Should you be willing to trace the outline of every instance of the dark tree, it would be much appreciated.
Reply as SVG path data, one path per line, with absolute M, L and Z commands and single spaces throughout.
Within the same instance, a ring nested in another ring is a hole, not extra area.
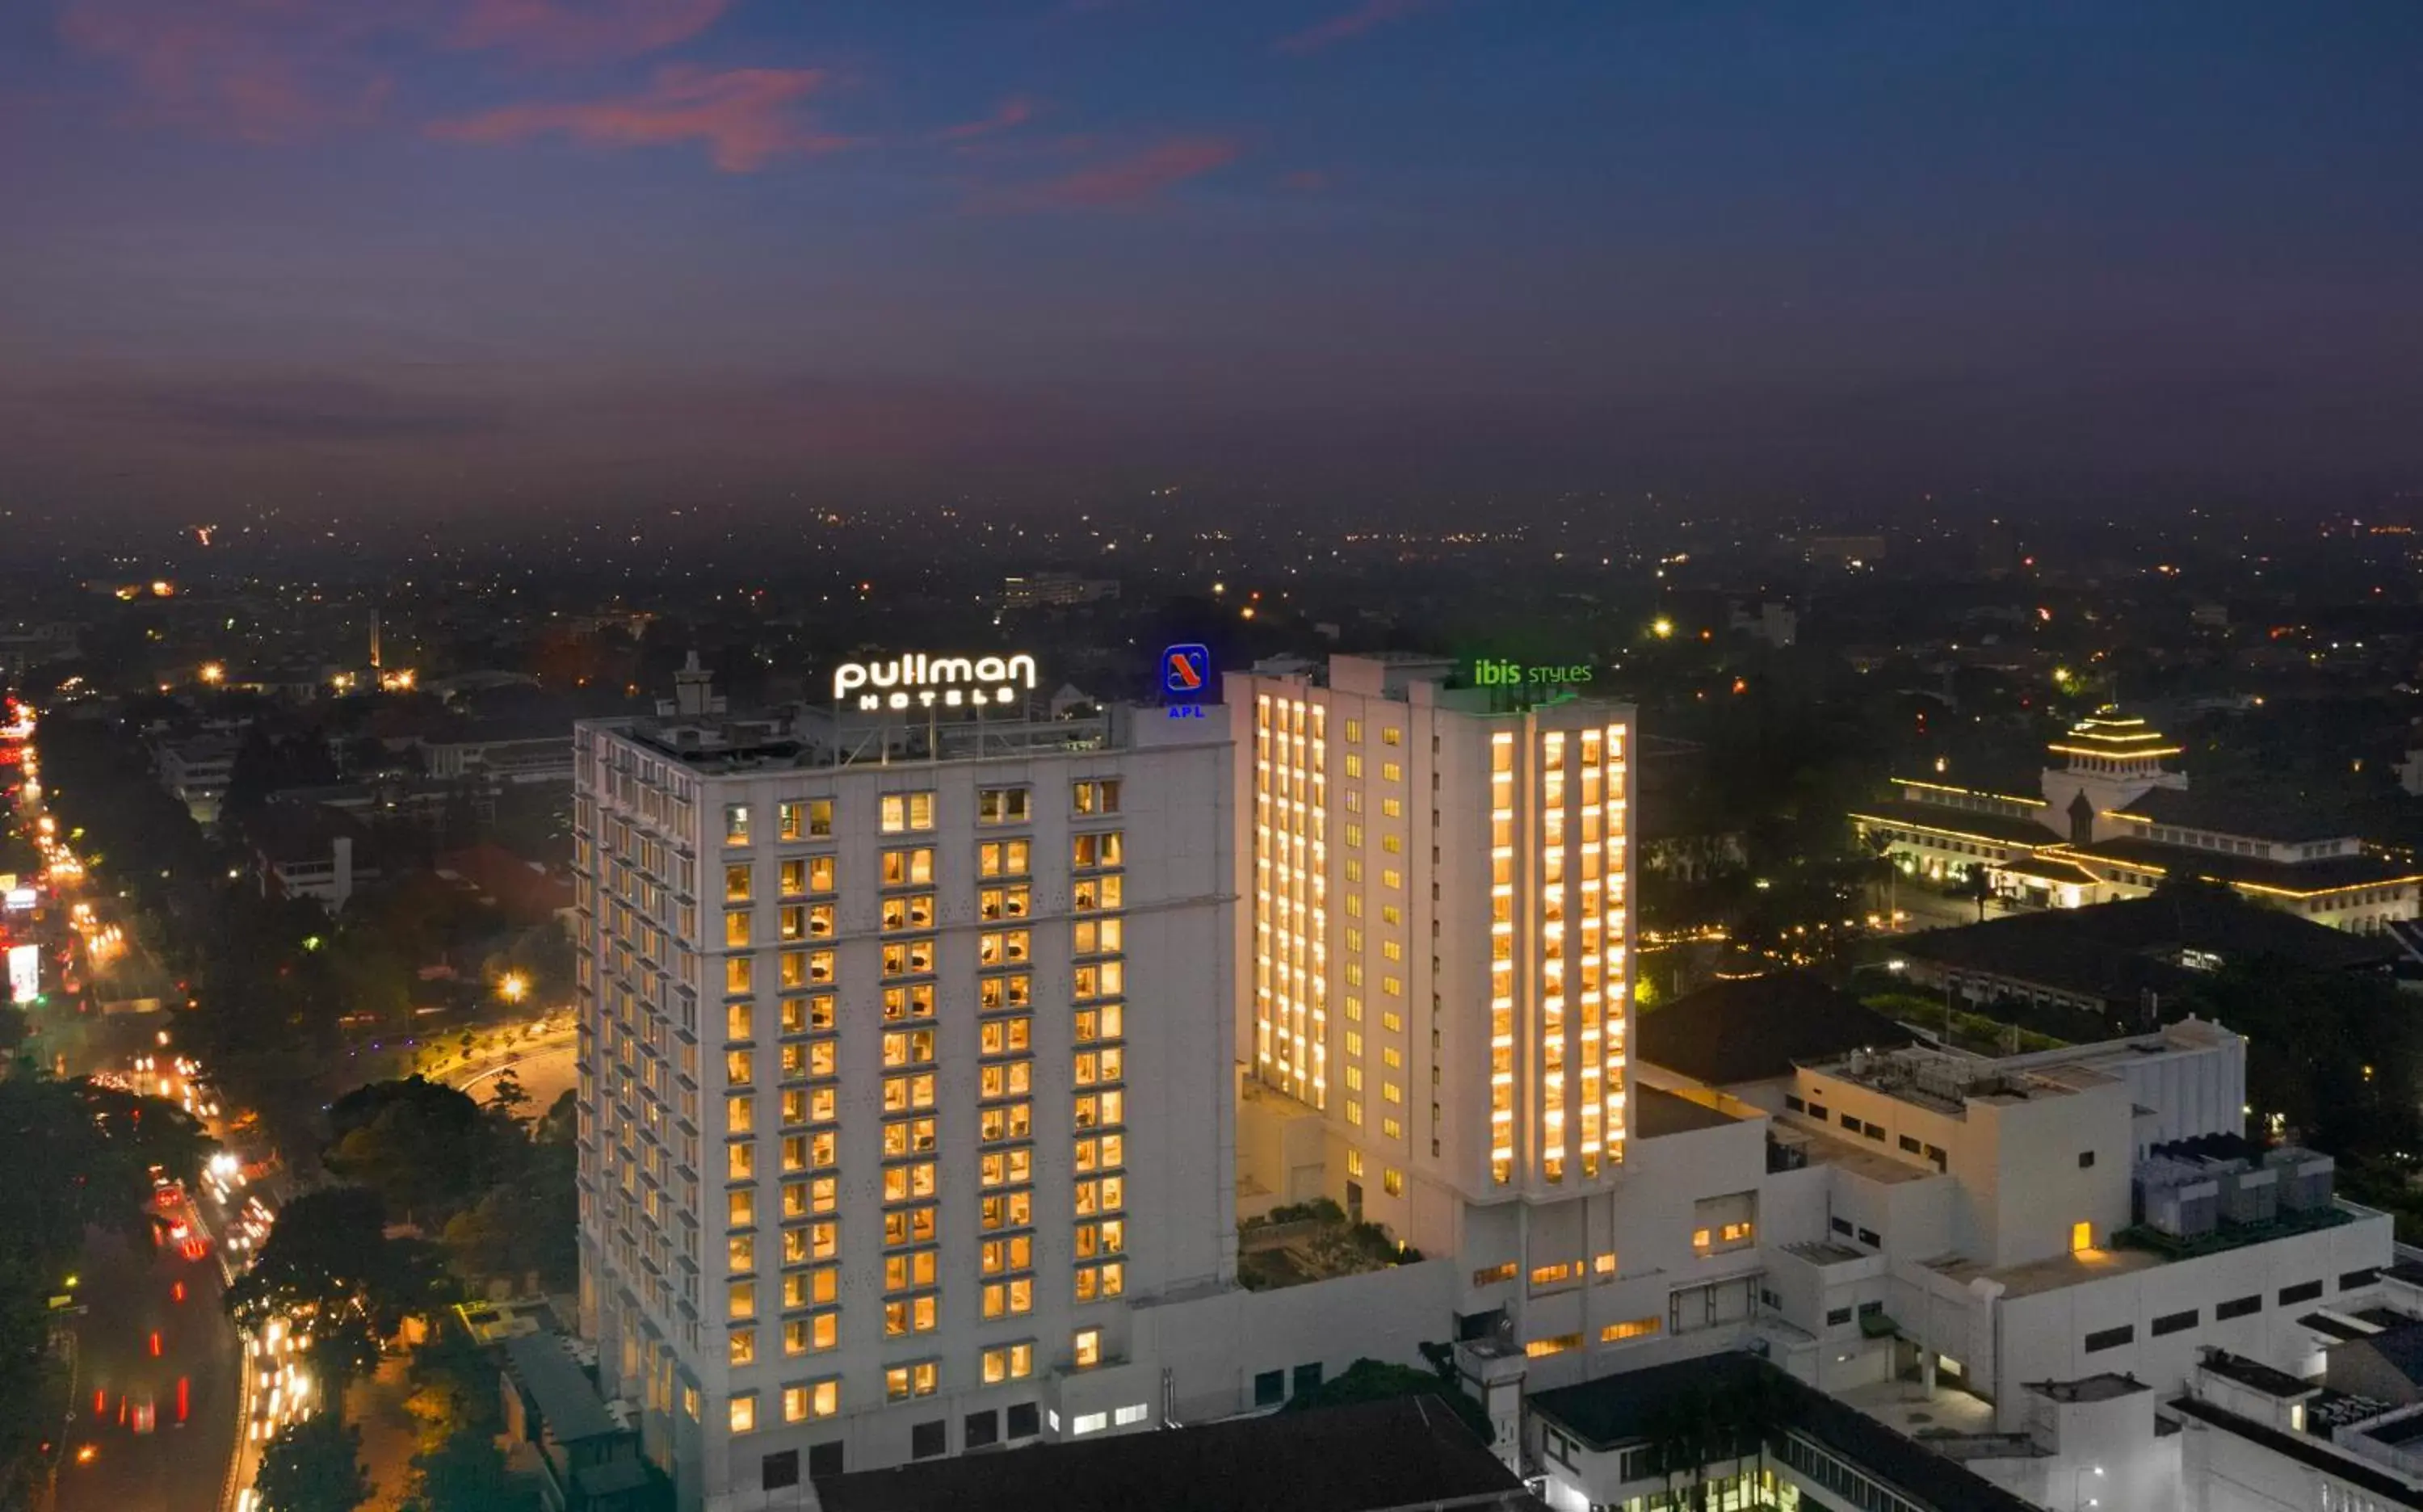
M 488 1114 L 467 1094 L 419 1076 L 370 1084 L 339 1099 L 329 1112 L 332 1139 L 322 1159 L 332 1174 L 373 1187 L 404 1218 L 438 1225 L 508 1173 L 514 1145 L 520 1142 L 509 1117 Z
M 345 1425 L 338 1413 L 327 1411 L 285 1428 L 266 1447 L 256 1485 L 261 1512 L 352 1512 L 369 1500 L 373 1488 L 363 1472 L 358 1456 L 359 1431 Z

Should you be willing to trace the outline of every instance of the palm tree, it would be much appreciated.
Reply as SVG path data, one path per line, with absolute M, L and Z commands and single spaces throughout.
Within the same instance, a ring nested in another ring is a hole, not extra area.
M 1995 895 L 1988 870 L 1980 863 L 1970 867 L 1963 884 L 1962 895 L 1974 902 L 1979 922 L 1985 922 L 1987 901 Z
M 1882 832 L 1871 831 L 1863 838 L 1873 859 L 1870 870 L 1871 881 L 1881 880 L 1885 884 L 1885 920 L 1887 931 L 1891 932 L 1895 922 L 1899 868 L 1890 852 L 1892 841 Z
M 1725 1432 L 1728 1448 L 1736 1460 L 1755 1456 L 1759 1481 L 1765 1482 L 1770 1448 L 1789 1420 L 1793 1402 L 1791 1392 L 1781 1372 L 1762 1363 L 1729 1385 L 1718 1400 L 1718 1414 Z

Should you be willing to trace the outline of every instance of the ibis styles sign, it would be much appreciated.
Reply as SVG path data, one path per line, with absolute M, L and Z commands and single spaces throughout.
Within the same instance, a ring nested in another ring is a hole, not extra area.
M 1472 662 L 1471 680 L 1474 686 L 1525 690 L 1545 695 L 1577 689 L 1592 681 L 1593 668 L 1587 664 L 1560 665 L 1521 662 L 1511 659 L 1477 659 Z

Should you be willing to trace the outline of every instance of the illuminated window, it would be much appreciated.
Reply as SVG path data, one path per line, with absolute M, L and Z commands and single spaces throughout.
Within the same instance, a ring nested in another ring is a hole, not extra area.
M 755 1359 L 755 1330 L 752 1329 L 739 1329 L 732 1331 L 728 1336 L 727 1359 L 730 1365 L 737 1367 L 752 1364 Z
M 784 1323 L 785 1355 L 795 1356 L 830 1350 L 837 1346 L 838 1313 L 823 1313 L 811 1317 L 788 1319 Z
M 1088 1329 L 1076 1332 L 1073 1343 L 1074 1363 L 1080 1369 L 1090 1368 L 1099 1364 L 1101 1359 L 1101 1329 Z
M 1595 1257 L 1593 1266 L 1594 1273 L 1603 1278 L 1614 1276 L 1618 1270 L 1618 1255 L 1614 1252 L 1604 1252 Z
M 756 1425 L 756 1394 L 753 1391 L 736 1393 L 731 1399 L 729 1405 L 729 1430 L 735 1434 L 753 1431 Z
M 1116 813 L 1119 811 L 1119 783 L 1116 779 L 1077 782 L 1072 786 L 1072 809 L 1076 814 L 1083 815 Z
M 884 834 L 931 830 L 934 822 L 934 793 L 928 792 L 884 794 L 879 802 L 880 828 Z
M 2092 1223 L 2087 1221 L 2079 1221 L 2072 1226 L 2071 1246 L 2074 1252 L 2087 1251 L 2095 1248 Z
M 1384 1169 L 1383 1184 L 1384 1191 L 1390 1196 L 1402 1196 L 1404 1188 L 1404 1178 L 1402 1170 L 1392 1168 Z
M 748 864 L 737 864 L 725 867 L 725 901 L 730 902 L 746 902 L 751 900 L 752 870 Z
M 724 809 L 724 843 L 729 846 L 745 846 L 750 842 L 751 818 L 749 806 L 745 804 L 725 804 Z
M 1030 842 L 1022 839 L 985 842 L 978 849 L 979 874 L 986 878 L 1024 876 L 1029 872 Z
M 1525 1353 L 1531 1358 L 1540 1358 L 1563 1352 L 1580 1346 L 1582 1337 L 1576 1332 L 1546 1337 L 1530 1341 L 1525 1345 Z
M 1602 1329 L 1600 1338 L 1601 1343 L 1616 1343 L 1633 1339 L 1656 1335 L 1661 1329 L 1661 1321 L 1654 1315 L 1626 1321 L 1608 1324 Z
M 982 1357 L 982 1377 L 985 1384 L 997 1384 L 1005 1380 L 1028 1378 L 1033 1373 L 1033 1344 L 1020 1343 L 984 1350 Z
M 753 992 L 753 960 L 747 956 L 734 956 L 725 959 L 726 984 L 725 989 L 727 995 L 742 995 Z

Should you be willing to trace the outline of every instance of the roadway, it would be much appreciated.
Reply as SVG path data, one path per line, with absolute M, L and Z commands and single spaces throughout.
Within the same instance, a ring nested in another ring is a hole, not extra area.
M 76 1295 L 88 1310 L 74 1322 L 77 1341 L 76 1395 L 67 1454 L 57 1480 L 56 1512 L 218 1512 L 238 1432 L 241 1343 L 221 1304 L 223 1277 L 215 1256 L 189 1260 L 179 1248 L 94 1232 L 87 1246 Z
M 496 1078 L 510 1070 L 529 1099 L 523 1111 L 532 1117 L 544 1113 L 562 1092 L 577 1086 L 576 1039 L 567 1028 L 561 1039 L 543 1042 L 492 1064 L 472 1064 L 438 1074 L 438 1079 L 484 1102 L 492 1094 Z

